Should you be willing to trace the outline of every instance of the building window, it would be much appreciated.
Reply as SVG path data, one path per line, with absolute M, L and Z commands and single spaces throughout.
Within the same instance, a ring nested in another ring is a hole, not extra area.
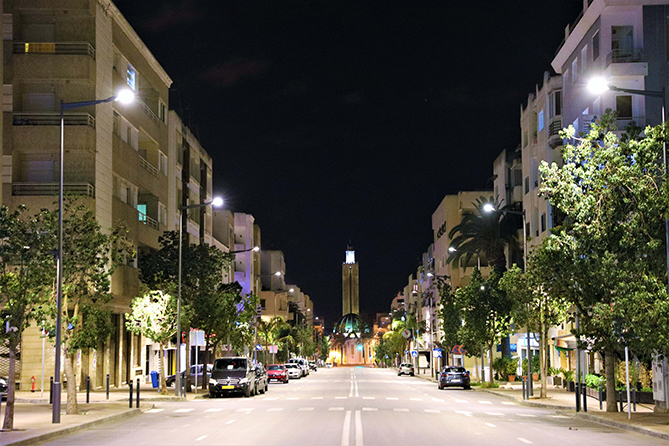
M 144 222 L 146 222 L 146 218 L 147 206 L 146 204 L 138 204 L 137 206 L 139 221 Z
M 531 234 L 530 229 L 530 223 L 526 223 L 525 228 L 525 238 L 529 238 Z
M 599 31 L 598 29 L 593 36 L 592 41 L 592 61 L 594 62 L 599 57 L 600 47 L 600 36 Z
M 127 85 L 133 90 L 136 91 L 136 71 L 132 64 L 128 63 L 127 65 L 126 76 Z
M 541 226 L 541 231 L 542 233 L 546 231 L 546 215 L 544 212 L 541 216 L 540 222 Z
M 578 57 L 577 57 L 572 61 L 571 68 L 571 81 L 572 83 L 576 83 L 578 79 Z
M 523 141 L 523 147 L 526 147 L 528 144 L 528 130 L 524 130 L 523 133 L 523 137 L 522 135 Z
M 159 202 L 158 204 L 159 220 L 160 224 L 164 226 L 167 226 L 167 209 L 165 205 Z
M 524 180 L 525 185 L 524 189 L 525 189 L 524 193 L 526 194 L 529 193 L 530 187 L 529 188 L 530 183 L 530 179 L 529 176 L 527 177 L 525 177 L 525 182 Z
M 582 75 L 586 73 L 587 69 L 587 63 L 588 59 L 587 56 L 588 52 L 588 48 L 586 44 L 582 49 L 581 52 L 581 69 L 580 71 Z
M 562 106 L 561 101 L 561 91 L 557 91 L 552 94 L 551 108 L 551 118 L 557 116 L 561 115 L 561 108 Z
M 616 110 L 618 113 L 618 118 L 623 119 L 633 118 L 632 107 L 632 95 L 620 95 L 616 97 Z
M 266 299 L 260 299 L 260 308 L 263 310 L 267 309 L 266 308 Z
M 165 175 L 167 175 L 167 169 L 168 159 L 166 155 L 161 151 L 157 152 L 159 153 L 158 166 L 159 170 Z
M 538 119 L 538 131 L 542 131 L 544 127 L 544 112 L 542 109 L 540 112 L 539 110 L 537 121 Z
M 166 124 L 167 124 L 168 120 L 167 111 L 168 111 L 167 106 L 162 100 L 159 100 L 159 117 L 162 122 Z

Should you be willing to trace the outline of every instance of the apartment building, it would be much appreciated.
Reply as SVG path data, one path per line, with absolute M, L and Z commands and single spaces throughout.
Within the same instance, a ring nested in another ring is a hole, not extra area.
M 664 91 L 669 83 L 669 70 L 667 66 L 669 2 L 660 0 L 584 0 L 583 11 L 574 23 L 565 29 L 565 39 L 552 62 L 553 70 L 562 75 L 564 104 L 563 113 L 563 126 L 573 125 L 577 132 L 588 131 L 590 123 L 597 119 L 608 107 L 618 113 L 617 127 L 622 131 L 632 121 L 641 126 L 661 124 L 662 99 L 610 90 L 598 95 L 588 92 L 588 81 L 594 77 L 603 77 L 608 84 L 621 88 L 641 90 Z
M 258 295 L 262 288 L 261 281 L 261 264 L 262 252 L 251 251 L 255 247 L 260 247 L 261 239 L 261 232 L 252 215 L 243 213 L 234 213 L 234 251 L 246 251 L 235 254 L 234 280 L 242 286 L 242 294 L 245 295 L 249 294 Z
M 170 204 L 168 194 L 168 91 L 172 81 L 112 2 L 108 0 L 75 0 L 56 3 L 48 0 L 17 0 L 4 3 L 4 38 L 11 52 L 4 57 L 3 108 L 3 203 L 11 207 L 26 203 L 31 210 L 53 206 L 58 191 L 59 157 L 59 101 L 75 102 L 109 98 L 123 88 L 132 88 L 138 98 L 131 106 L 113 102 L 65 112 L 64 188 L 66 193 L 79 195 L 95 212 L 100 225 L 105 229 L 121 221 L 128 225 L 130 236 L 139 248 L 157 248 L 159 234 L 168 227 L 166 206 Z M 125 330 L 124 313 L 128 311 L 130 300 L 138 294 L 138 264 L 134 261 L 119 267 L 112 278 L 114 335 L 95 352 L 82 352 L 79 368 L 82 376 L 91 376 L 94 385 L 102 386 L 104 376 L 109 372 L 112 385 L 117 386 L 145 373 L 146 359 L 141 339 Z M 40 376 L 42 344 L 39 331 L 34 328 L 26 331 L 22 343 L 21 388 L 29 388 L 31 376 Z M 53 348 L 46 352 L 47 367 L 53 363 Z

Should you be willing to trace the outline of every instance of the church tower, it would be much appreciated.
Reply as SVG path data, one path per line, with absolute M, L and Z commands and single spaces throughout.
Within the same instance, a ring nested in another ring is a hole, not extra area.
M 343 315 L 352 313 L 355 314 L 359 314 L 359 265 L 355 260 L 355 253 L 352 247 L 349 245 L 346 252 L 345 262 L 342 266 L 342 291 Z

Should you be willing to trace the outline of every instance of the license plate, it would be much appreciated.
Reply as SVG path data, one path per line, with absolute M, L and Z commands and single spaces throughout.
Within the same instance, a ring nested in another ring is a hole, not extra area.
M 233 389 L 236 387 L 232 385 L 224 385 L 220 387 L 222 388 L 220 389 Z

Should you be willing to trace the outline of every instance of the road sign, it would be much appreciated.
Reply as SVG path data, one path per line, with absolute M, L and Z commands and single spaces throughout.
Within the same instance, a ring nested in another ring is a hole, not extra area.
M 412 335 L 411 330 L 407 329 L 404 329 L 402 332 L 402 336 L 407 339 L 409 339 L 411 336 Z
M 413 357 L 417 357 L 418 355 L 418 351 L 417 351 L 413 350 L 415 351 L 411 351 L 411 356 Z
M 452 353 L 455 355 L 462 355 L 466 353 L 466 351 L 463 347 L 462 345 L 454 345 L 452 349 Z
M 262 345 L 260 344 L 256 344 L 255 348 L 257 352 L 258 351 L 262 351 L 263 349 Z
M 440 348 L 437 348 L 433 349 L 433 354 L 435 358 L 441 358 L 442 356 L 442 350 Z

